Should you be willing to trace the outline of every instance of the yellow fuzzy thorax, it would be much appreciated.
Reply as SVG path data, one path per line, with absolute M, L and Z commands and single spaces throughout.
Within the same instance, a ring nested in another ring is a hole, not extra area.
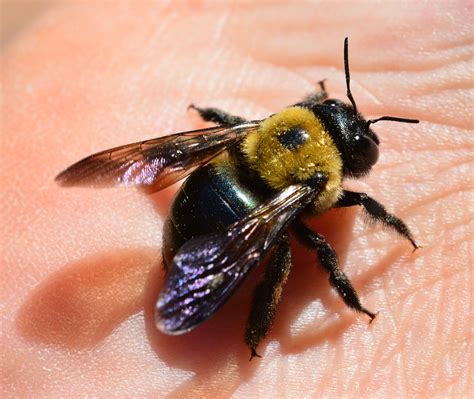
M 243 151 L 249 164 L 269 186 L 276 190 L 280 190 L 292 184 L 308 180 L 317 172 L 324 172 L 328 177 L 328 181 L 324 191 L 317 198 L 315 204 L 315 211 L 319 213 L 331 208 L 337 200 L 341 192 L 342 166 L 341 157 L 331 137 L 325 129 L 320 120 L 310 110 L 299 107 L 290 107 L 264 120 L 257 131 L 249 133 L 243 144 Z M 278 139 L 280 135 L 294 128 L 305 130 L 310 137 L 297 150 L 291 150 L 282 145 Z

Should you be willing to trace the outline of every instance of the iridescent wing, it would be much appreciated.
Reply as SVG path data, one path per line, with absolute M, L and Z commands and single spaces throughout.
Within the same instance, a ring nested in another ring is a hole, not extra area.
M 228 127 L 221 126 L 198 130 L 185 132 L 117 147 L 94 154 L 72 165 L 59 174 L 55 180 L 59 185 L 66 186 L 107 187 L 120 185 L 127 186 L 140 186 L 147 187 L 153 191 L 158 191 L 178 181 L 189 174 L 198 167 L 204 164 L 244 138 L 248 132 L 259 127 L 259 120 Z
M 189 241 L 182 246 L 174 258 L 167 279 L 157 302 L 155 320 L 157 326 L 162 332 L 174 335 L 184 333 L 192 329 L 212 315 L 220 308 L 249 273 L 266 255 L 286 227 L 323 189 L 327 180 L 325 176 L 321 174 L 309 184 L 295 184 L 278 193 L 269 200 L 256 208 L 246 217 L 225 229 L 211 234 L 198 237 Z

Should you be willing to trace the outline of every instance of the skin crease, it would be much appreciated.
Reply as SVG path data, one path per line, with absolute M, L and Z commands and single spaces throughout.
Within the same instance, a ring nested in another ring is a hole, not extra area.
M 468 2 L 335 3 L 246 5 L 199 2 L 118 6 L 106 3 L 52 6 L 2 52 L 3 111 L 1 157 L 2 219 L 2 397 L 163 397 L 324 397 L 466 397 L 472 394 L 472 130 L 472 5 Z M 359 209 L 334 210 L 311 223 L 337 250 L 343 270 L 350 276 L 365 306 L 381 313 L 369 327 L 367 318 L 346 308 L 329 285 L 312 254 L 294 246 L 295 265 L 283 293 L 273 330 L 258 349 L 263 358 L 249 362 L 242 335 L 257 272 L 217 315 L 191 333 L 178 337 L 163 336 L 153 328 L 153 309 L 163 278 L 159 259 L 162 221 L 177 186 L 148 197 L 137 190 L 62 189 L 52 182 L 59 170 L 91 153 L 118 145 L 206 125 L 186 105 L 217 106 L 247 118 L 264 118 L 315 90 L 317 81 L 325 78 L 330 96 L 346 100 L 343 67 L 343 37 L 348 36 L 353 92 L 359 108 L 367 117 L 389 115 L 421 119 L 420 125 L 381 122 L 373 127 L 381 139 L 381 157 L 369 178 L 347 182 L 346 187 L 371 194 L 406 222 L 423 248 L 413 254 L 409 243 L 381 228 L 365 226 Z

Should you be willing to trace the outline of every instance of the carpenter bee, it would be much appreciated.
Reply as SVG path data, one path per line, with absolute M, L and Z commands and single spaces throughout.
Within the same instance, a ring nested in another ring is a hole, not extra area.
M 292 232 L 303 245 L 315 252 L 331 283 L 347 306 L 374 319 L 376 314 L 363 306 L 349 279 L 339 267 L 336 253 L 323 236 L 311 230 L 302 220 L 304 216 L 319 215 L 332 208 L 360 205 L 371 219 L 382 223 L 410 241 L 415 250 L 418 246 L 406 224 L 367 194 L 345 190 L 342 186 L 344 178 L 359 178 L 368 174 L 379 157 L 379 139 L 371 127 L 381 120 L 418 124 L 418 120 L 387 116 L 366 120 L 359 112 L 351 92 L 348 56 L 348 39 L 344 43 L 344 60 L 347 94 L 350 104 L 329 98 L 323 81 L 319 83 L 320 90 L 287 108 L 262 120 L 247 120 L 215 108 L 202 108 L 190 105 L 205 120 L 217 125 L 206 129 L 184 132 L 109 149 L 90 156 L 69 167 L 55 178 L 61 186 L 140 186 L 155 192 L 189 175 L 175 198 L 164 226 L 162 254 L 167 276 L 156 305 L 156 327 L 164 333 L 174 335 L 183 334 L 193 329 L 212 315 L 222 306 L 266 255 L 270 254 L 262 280 L 256 287 L 245 333 L 245 342 L 251 352 L 251 359 L 258 355 L 256 349 L 271 327 L 282 290 L 292 265 L 288 232 Z

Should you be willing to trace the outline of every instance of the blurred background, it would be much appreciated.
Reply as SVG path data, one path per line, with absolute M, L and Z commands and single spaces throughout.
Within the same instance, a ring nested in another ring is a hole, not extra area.
M 53 1 L 33 0 L 0 0 L 0 46 L 2 49 L 18 35 L 22 30 L 26 26 L 37 18 L 49 7 L 54 3 Z

